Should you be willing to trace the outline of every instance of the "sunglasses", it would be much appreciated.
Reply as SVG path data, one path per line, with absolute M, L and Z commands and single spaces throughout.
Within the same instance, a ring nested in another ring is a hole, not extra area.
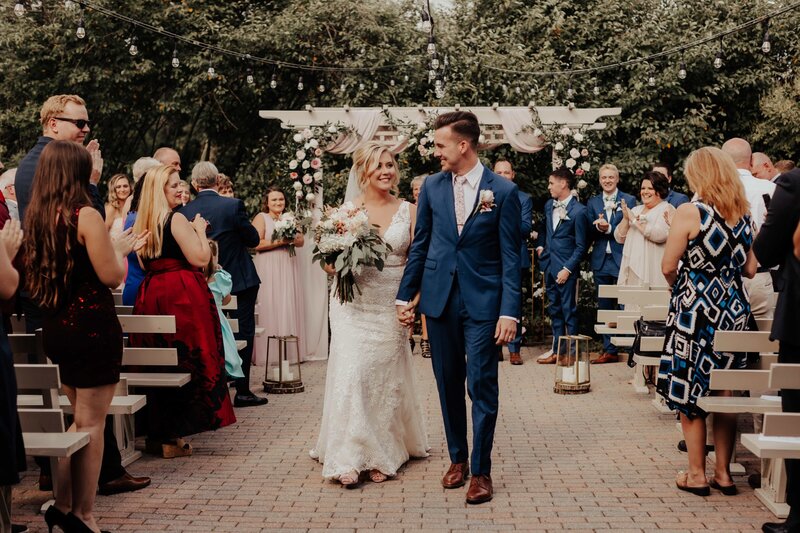
M 84 119 L 75 119 L 59 117 L 52 117 L 56 120 L 69 122 L 74 124 L 78 129 L 82 130 L 86 127 L 91 127 L 93 121 Z

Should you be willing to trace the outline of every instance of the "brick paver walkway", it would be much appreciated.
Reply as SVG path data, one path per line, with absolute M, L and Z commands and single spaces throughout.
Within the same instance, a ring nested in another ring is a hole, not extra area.
M 553 367 L 533 364 L 534 351 L 526 348 L 524 367 L 501 363 L 501 407 L 496 436 L 493 473 L 495 497 L 491 503 L 471 507 L 464 503 L 465 489 L 444 491 L 439 481 L 448 464 L 439 407 L 429 362 L 415 355 L 419 393 L 425 405 L 431 447 L 430 458 L 410 462 L 395 479 L 382 484 L 366 483 L 352 491 L 321 479 L 321 467 L 307 455 L 316 438 L 324 388 L 325 362 L 303 364 L 306 393 L 291 395 L 271 395 L 269 406 L 237 410 L 238 424 L 220 431 L 192 437 L 193 457 L 169 460 L 146 457 L 128 467 L 132 474 L 152 476 L 152 486 L 140 492 L 97 498 L 96 512 L 104 529 L 134 531 L 348 531 L 380 529 L 386 531 L 548 530 L 679 531 L 701 530 L 754 531 L 773 516 L 759 503 L 743 477 L 736 480 L 741 494 L 728 498 L 715 491 L 707 499 L 681 492 L 674 488 L 674 473 L 686 467 L 686 457 L 675 449 L 679 437 L 674 418 L 657 414 L 647 398 L 635 394 L 628 383 L 631 372 L 623 363 L 592 367 L 592 393 L 578 396 L 562 396 L 552 393 Z M 36 512 L 49 495 L 34 489 L 38 473 L 30 471 L 14 492 L 15 521 L 30 523 L 32 531 L 46 531 L 43 520 Z M 739 456 L 753 472 L 754 457 L 743 454 Z

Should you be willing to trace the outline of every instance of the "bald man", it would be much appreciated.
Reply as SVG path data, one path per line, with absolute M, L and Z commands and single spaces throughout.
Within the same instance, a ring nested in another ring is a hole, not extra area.
M 781 173 L 773 164 L 770 158 L 764 153 L 760 152 L 756 152 L 752 154 L 751 162 L 752 164 L 751 172 L 756 178 L 769 181 L 773 183 Z
M 172 166 L 179 174 L 181 170 L 181 158 L 177 151 L 169 147 L 161 147 L 154 152 L 153 158 L 157 160 L 163 165 Z
M 722 150 L 731 156 L 736 166 L 748 200 L 752 219 L 758 234 L 766 216 L 766 207 L 775 190 L 775 184 L 769 181 L 757 178 L 750 172 L 752 160 L 752 151 L 750 145 L 746 140 L 739 138 L 733 138 L 723 143 Z M 745 286 L 750 297 L 751 311 L 755 318 L 763 318 L 768 319 L 773 317 L 772 297 L 774 290 L 772 279 L 768 269 L 759 266 L 757 273 L 752 279 L 744 279 Z

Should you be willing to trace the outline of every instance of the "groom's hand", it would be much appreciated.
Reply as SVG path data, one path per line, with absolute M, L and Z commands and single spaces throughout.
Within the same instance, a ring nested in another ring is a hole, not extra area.
M 405 305 L 396 305 L 396 311 L 398 320 L 402 326 L 407 327 L 413 327 L 415 318 L 415 306 L 413 302 Z
M 515 338 L 517 330 L 517 322 L 510 318 L 501 317 L 498 321 L 496 328 L 495 335 L 496 345 L 504 345 L 510 342 Z

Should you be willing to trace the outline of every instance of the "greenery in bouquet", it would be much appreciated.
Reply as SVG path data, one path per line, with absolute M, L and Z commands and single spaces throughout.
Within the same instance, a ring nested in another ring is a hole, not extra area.
M 379 270 L 383 269 L 385 257 L 391 250 L 391 246 L 380 237 L 377 226 L 370 225 L 366 210 L 356 207 L 349 201 L 337 208 L 327 206 L 321 220 L 314 229 L 315 247 L 313 253 L 313 260 L 332 266 L 335 271 L 336 295 L 341 303 L 352 302 L 356 291 L 361 294 L 356 278 L 365 266 L 373 266 Z

